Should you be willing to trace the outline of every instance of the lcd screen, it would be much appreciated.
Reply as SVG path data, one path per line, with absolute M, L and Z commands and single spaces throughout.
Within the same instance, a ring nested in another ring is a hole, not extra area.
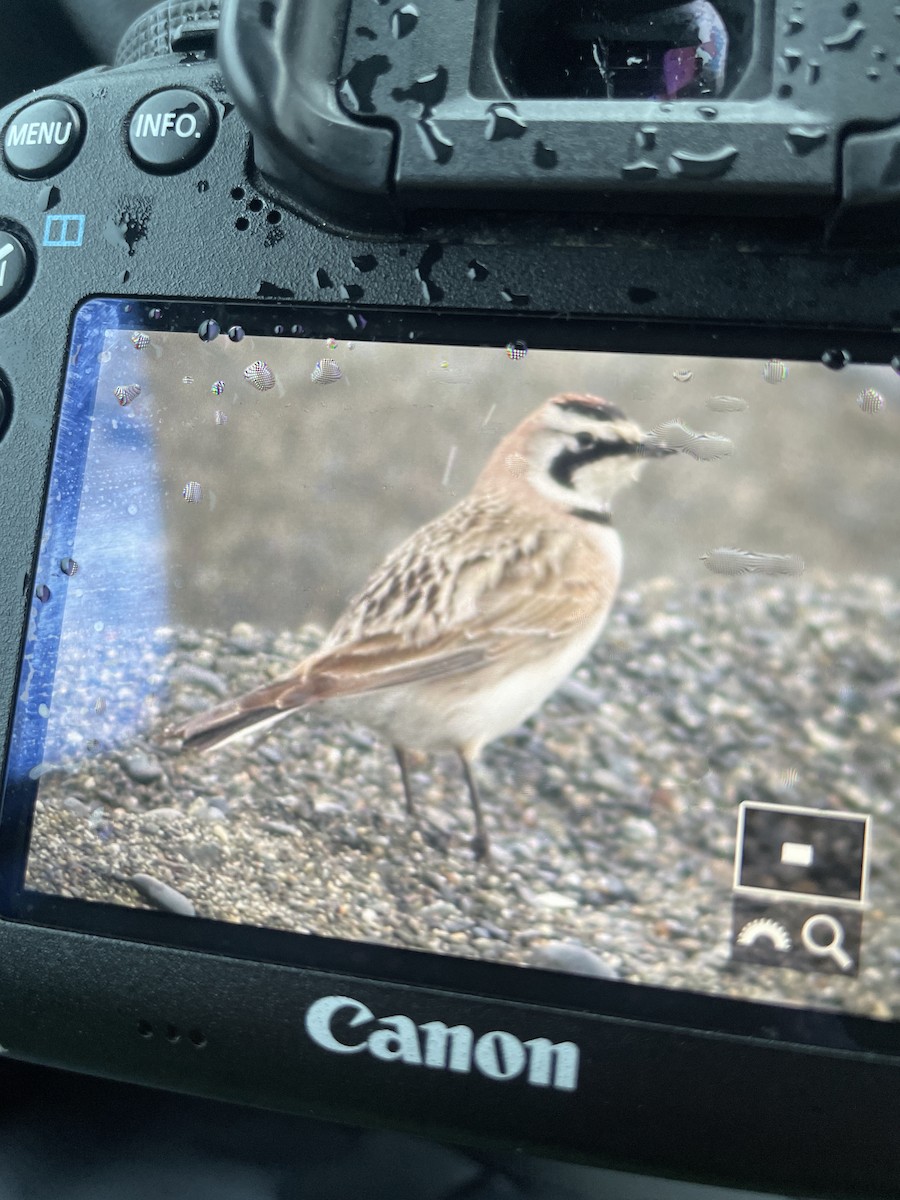
M 569 338 L 563 325 L 510 340 L 474 320 L 358 316 L 309 313 L 275 331 L 268 317 L 198 327 L 197 306 L 90 300 L 76 315 L 30 610 L 7 771 L 3 821 L 21 831 L 12 913 L 49 896 L 71 901 L 169 913 L 175 944 L 187 917 L 328 940 L 358 944 L 895 1021 L 900 1014 L 900 558 L 900 379 L 886 362 L 850 362 L 838 371 L 798 357 L 661 351 L 616 350 L 617 334 Z

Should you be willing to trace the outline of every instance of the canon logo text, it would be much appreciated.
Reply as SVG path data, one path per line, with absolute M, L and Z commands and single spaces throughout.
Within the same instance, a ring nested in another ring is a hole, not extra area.
M 532 1086 L 574 1091 L 578 1083 L 579 1047 L 573 1042 L 554 1043 L 543 1037 L 522 1040 L 507 1031 L 493 1030 L 477 1036 L 471 1027 L 461 1024 L 449 1026 L 440 1020 L 416 1024 L 410 1017 L 400 1014 L 379 1018 L 363 1003 L 348 996 L 328 996 L 315 1001 L 306 1012 L 305 1027 L 311 1039 L 323 1049 L 341 1055 L 367 1053 L 382 1061 L 467 1074 L 474 1072 L 495 1081 L 505 1081 L 520 1078 Z

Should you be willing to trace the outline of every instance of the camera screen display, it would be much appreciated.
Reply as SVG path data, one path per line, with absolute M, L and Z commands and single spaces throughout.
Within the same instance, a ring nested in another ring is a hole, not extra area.
M 280 931 L 302 963 L 308 947 L 331 946 L 332 962 L 384 972 L 376 947 L 492 964 L 889 1020 L 900 1018 L 900 525 L 900 378 L 887 362 L 865 362 L 783 355 L 664 352 L 555 327 L 448 318 L 308 309 L 277 325 L 262 307 L 200 321 L 197 304 L 90 300 L 75 318 L 32 593 L 6 774 L 3 822 L 19 831 L 18 914 L 89 912 L 101 931 L 126 909 L 155 914 L 154 935 L 178 944 L 189 927 Z

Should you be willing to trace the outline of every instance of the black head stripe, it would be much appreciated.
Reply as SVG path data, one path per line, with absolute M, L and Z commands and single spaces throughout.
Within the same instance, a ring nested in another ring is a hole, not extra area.
M 587 464 L 607 457 L 636 454 L 639 450 L 639 444 L 620 441 L 607 442 L 598 439 L 592 445 L 576 451 L 564 450 L 555 457 L 550 465 L 550 476 L 562 486 L 569 488 L 573 487 L 573 475 L 577 469 Z
M 624 414 L 620 409 L 610 403 L 602 406 L 573 398 L 557 402 L 557 407 L 564 411 L 572 412 L 599 421 L 621 420 L 625 419 Z

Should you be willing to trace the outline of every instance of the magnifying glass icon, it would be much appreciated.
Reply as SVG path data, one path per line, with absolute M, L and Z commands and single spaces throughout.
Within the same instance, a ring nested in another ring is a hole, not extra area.
M 830 956 L 842 970 L 848 970 L 852 965 L 852 958 L 843 948 L 844 930 L 839 921 L 829 914 L 819 913 L 808 918 L 802 928 L 801 935 L 802 943 L 809 953 L 817 957 Z

